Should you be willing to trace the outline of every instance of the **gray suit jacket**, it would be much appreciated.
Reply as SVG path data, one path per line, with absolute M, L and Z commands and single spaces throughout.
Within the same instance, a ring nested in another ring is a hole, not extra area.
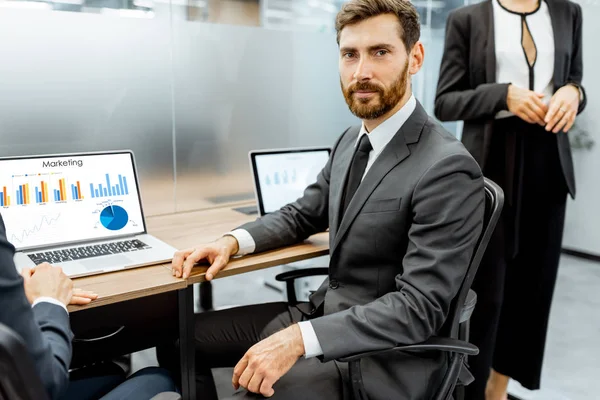
M 342 192 L 352 158 L 359 128 L 349 128 L 335 144 L 330 159 L 319 175 L 316 183 L 307 188 L 302 198 L 278 211 L 243 226 L 254 238 L 258 252 L 298 242 L 315 233 L 330 229 L 330 254 L 329 277 L 311 298 L 309 315 L 324 353 L 321 359 L 326 362 L 356 353 L 421 342 L 440 331 L 446 319 L 451 301 L 457 293 L 462 282 L 482 226 L 484 203 L 483 177 L 478 165 L 462 144 L 427 115 L 419 103 L 415 111 L 385 148 L 363 179 L 344 216 L 340 215 Z M 366 387 L 371 399 L 429 399 L 445 370 L 446 356 L 439 354 L 398 353 L 364 359 L 362 363 Z M 337 363 L 343 377 L 347 379 L 346 364 Z
M 72 337 L 68 314 L 59 306 L 47 303 L 41 303 L 32 308 L 25 295 L 23 287 L 23 280 L 16 270 L 13 260 L 14 248 L 7 240 L 4 223 L 0 215 L 0 323 L 5 324 L 21 336 L 28 348 L 39 376 L 47 389 L 50 398 L 57 399 L 62 395 L 68 386 L 69 378 L 68 370 L 71 359 L 71 341 Z
M 457 9 L 450 14 L 447 23 L 445 43 L 435 103 L 435 114 L 442 121 L 464 120 L 462 141 L 484 170 L 490 153 L 494 118 L 498 111 L 507 110 L 507 99 L 508 83 L 496 83 L 496 63 L 493 6 L 490 0 Z M 587 97 L 581 83 L 583 77 L 582 42 L 582 15 L 581 6 L 573 2 L 565 0 L 545 0 L 548 6 L 552 24 L 555 46 L 555 55 L 553 85 L 555 91 L 568 83 L 576 84 L 584 93 L 583 101 L 580 103 L 578 113 L 583 111 L 587 103 Z M 557 136 L 560 161 L 570 195 L 575 198 L 576 189 L 572 157 L 568 134 L 560 132 Z

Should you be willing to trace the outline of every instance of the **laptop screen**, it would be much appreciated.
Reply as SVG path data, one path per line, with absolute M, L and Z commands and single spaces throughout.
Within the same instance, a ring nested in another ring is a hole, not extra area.
M 0 159 L 0 211 L 6 225 L 8 240 L 19 250 L 83 241 L 104 239 L 146 232 L 144 222 L 132 154 L 128 152 L 116 153 L 70 155 Z
M 297 150 L 291 150 L 256 152 L 251 154 L 259 206 L 261 214 L 271 213 L 290 203 L 295 201 L 302 196 L 306 187 L 315 182 L 318 175 L 328 161 L 329 155 L 329 149 Z

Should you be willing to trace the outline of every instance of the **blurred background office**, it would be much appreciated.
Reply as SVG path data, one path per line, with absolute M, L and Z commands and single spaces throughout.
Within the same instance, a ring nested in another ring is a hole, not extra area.
M 156 215 L 233 204 L 254 198 L 247 156 L 249 149 L 330 145 L 347 126 L 358 122 L 348 110 L 339 88 L 334 20 L 343 0 L 66 0 L 48 1 L 0 0 L 0 156 L 131 148 L 136 154 L 146 215 Z M 600 321 L 600 213 L 597 208 L 600 203 L 600 132 L 594 128 L 600 119 L 600 56 L 594 41 L 599 35 L 600 2 L 592 0 L 578 0 L 584 11 L 584 82 L 589 104 L 571 133 L 578 190 L 577 201 L 569 200 L 563 245 L 566 251 L 589 259 L 563 254 L 552 310 L 541 391 L 529 392 L 512 383 L 509 390 L 523 399 L 586 400 L 597 396 L 594 386 L 598 372 Z M 421 17 L 426 55 L 424 68 L 414 79 L 414 92 L 431 116 L 443 46 L 446 16 L 453 9 L 470 3 L 466 0 L 414 0 Z M 282 299 L 285 294 L 262 285 L 282 269 L 275 268 L 236 278 L 221 279 L 214 283 L 214 306 L 229 306 L 232 292 L 239 303 L 247 304 Z M 154 363 L 151 354 L 138 357 L 136 364 Z M 461 123 L 444 124 L 460 137 Z M 310 262 L 325 266 L 326 258 Z

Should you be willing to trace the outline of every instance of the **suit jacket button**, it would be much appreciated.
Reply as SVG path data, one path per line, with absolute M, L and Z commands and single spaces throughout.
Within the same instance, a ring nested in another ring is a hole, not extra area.
M 338 288 L 339 288 L 339 282 L 336 280 L 331 280 L 329 284 L 329 288 L 330 288 L 334 290 Z

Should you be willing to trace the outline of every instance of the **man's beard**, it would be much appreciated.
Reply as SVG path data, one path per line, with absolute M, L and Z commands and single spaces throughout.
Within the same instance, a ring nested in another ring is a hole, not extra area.
M 407 76 L 408 60 L 404 68 L 399 76 L 389 89 L 380 86 L 369 82 L 359 82 L 347 88 L 342 85 L 342 90 L 347 104 L 354 115 L 360 119 L 369 120 L 376 119 L 386 114 L 398 104 L 404 96 L 406 92 L 408 84 L 408 74 Z M 376 92 L 373 96 L 368 98 L 355 98 L 353 94 L 359 90 Z

